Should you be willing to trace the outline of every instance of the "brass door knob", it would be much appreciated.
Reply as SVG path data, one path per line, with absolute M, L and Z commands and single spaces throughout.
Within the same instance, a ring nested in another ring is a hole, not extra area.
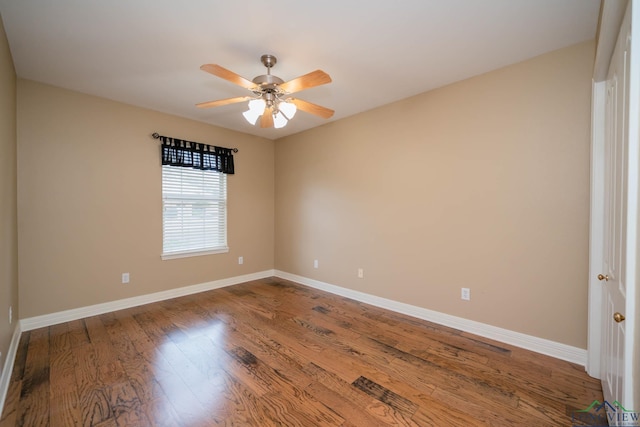
M 609 280 L 609 276 L 607 275 L 599 274 L 597 277 L 599 281 L 607 281 Z
M 616 312 L 613 316 L 613 320 L 614 318 L 615 322 L 619 323 L 625 320 L 625 316 L 618 312 Z

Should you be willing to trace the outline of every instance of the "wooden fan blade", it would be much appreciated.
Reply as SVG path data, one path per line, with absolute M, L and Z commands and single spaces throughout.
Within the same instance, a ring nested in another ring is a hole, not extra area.
M 200 69 L 216 76 L 222 78 L 235 84 L 250 90 L 256 87 L 257 85 L 251 81 L 235 73 L 216 64 L 205 64 L 200 67 Z
M 264 112 L 261 117 L 260 122 L 260 126 L 263 128 L 269 128 L 274 126 L 273 115 L 273 113 L 272 108 L 265 108 Z
M 286 100 L 295 104 L 298 109 L 321 117 L 327 119 L 333 116 L 334 110 L 324 107 L 299 99 L 293 98 Z
M 317 70 L 286 82 L 279 85 L 280 89 L 287 93 L 293 93 L 317 86 L 329 83 L 332 81 L 330 76 L 322 70 Z
M 208 108 L 221 106 L 240 102 L 245 101 L 252 99 L 250 96 L 243 96 L 237 97 L 224 99 L 213 101 L 205 102 L 196 104 L 196 107 L 201 108 Z

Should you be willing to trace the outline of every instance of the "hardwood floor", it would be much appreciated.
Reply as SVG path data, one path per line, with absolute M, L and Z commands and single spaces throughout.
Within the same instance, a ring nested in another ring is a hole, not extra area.
M 0 426 L 305 426 L 464 426 L 487 425 L 510 426 L 571 426 L 573 411 L 587 407 L 594 399 L 603 400 L 599 381 L 589 378 L 580 366 L 388 311 L 282 280 L 271 278 L 93 317 L 26 332 L 22 335 Z

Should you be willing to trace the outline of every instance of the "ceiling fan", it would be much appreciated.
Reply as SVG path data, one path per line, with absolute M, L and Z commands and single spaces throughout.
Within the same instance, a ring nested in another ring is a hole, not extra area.
M 208 108 L 248 101 L 249 109 L 242 114 L 254 126 L 260 117 L 260 127 L 267 128 L 273 127 L 278 128 L 284 127 L 295 114 L 297 109 L 328 119 L 334 114 L 333 110 L 299 99 L 289 96 L 293 93 L 332 82 L 331 78 L 328 74 L 321 70 L 314 71 L 286 82 L 280 78 L 270 73 L 271 69 L 277 62 L 277 58 L 272 55 L 266 54 L 261 56 L 261 62 L 267 69 L 267 74 L 258 76 L 251 81 L 235 73 L 216 64 L 203 64 L 200 69 L 251 91 L 254 96 L 243 96 L 212 101 L 195 104 L 200 108 Z

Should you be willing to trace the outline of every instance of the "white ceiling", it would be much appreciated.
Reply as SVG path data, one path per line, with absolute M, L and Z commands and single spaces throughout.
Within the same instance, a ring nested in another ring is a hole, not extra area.
M 240 113 L 246 109 L 244 103 L 203 110 L 193 106 L 199 102 L 251 94 L 247 90 L 199 70 L 203 63 L 216 63 L 249 79 L 266 73 L 259 56 L 266 53 L 277 55 L 278 62 L 271 72 L 286 81 L 320 68 L 331 75 L 333 83 L 300 92 L 297 97 L 336 110 L 333 121 L 538 55 L 595 37 L 600 1 L 596 0 L 275 0 L 54 0 L 0 0 L 0 9 L 17 73 L 21 77 L 209 123 L 226 128 L 273 139 L 292 134 L 324 124 L 326 120 L 301 112 L 283 129 L 263 129 L 248 124 Z

